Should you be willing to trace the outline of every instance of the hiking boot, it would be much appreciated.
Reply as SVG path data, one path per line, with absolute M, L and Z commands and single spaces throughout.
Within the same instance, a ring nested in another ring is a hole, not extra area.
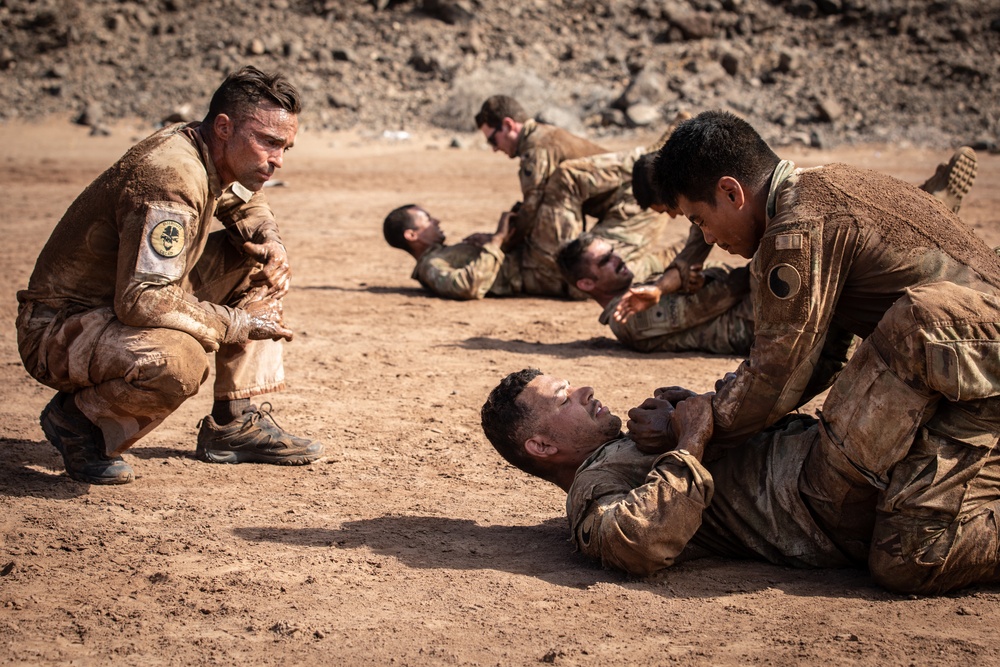
M 74 480 L 91 484 L 109 485 L 131 483 L 134 478 L 133 468 L 120 457 L 106 457 L 103 435 L 99 428 L 76 410 L 66 410 L 65 403 L 72 400 L 72 395 L 64 392 L 58 392 L 43 410 L 40 417 L 40 424 L 46 437 L 62 455 L 67 475 Z
M 206 462 L 219 463 L 269 463 L 283 465 L 304 465 L 319 459 L 323 453 L 323 445 L 312 440 L 295 436 L 282 429 L 271 414 L 271 405 L 265 401 L 259 409 L 252 405 L 233 421 L 220 426 L 210 414 L 201 420 L 196 452 L 198 458 Z
M 958 213 L 963 199 L 971 189 L 977 174 L 977 157 L 975 152 L 971 147 L 962 146 L 953 155 L 951 159 L 947 164 L 943 163 L 938 166 L 935 174 L 922 185 L 921 189 L 931 194 L 940 200 L 955 213 Z

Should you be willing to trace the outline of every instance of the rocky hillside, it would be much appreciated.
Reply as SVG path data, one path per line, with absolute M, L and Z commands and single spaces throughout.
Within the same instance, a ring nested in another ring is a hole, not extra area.
M 243 64 L 286 71 L 306 95 L 305 125 L 332 129 L 359 128 L 376 133 L 429 128 L 472 129 L 472 115 L 486 95 L 511 93 L 544 119 L 598 135 L 664 125 L 678 111 L 723 107 L 745 116 L 775 143 L 903 142 L 944 147 L 964 142 L 995 149 L 1000 128 L 1000 2 L 989 0 L 243 0 L 0 0 L 0 120 L 31 119 L 55 113 L 99 128 L 119 117 L 139 117 L 152 123 L 169 116 L 201 117 L 210 95 L 226 73 Z

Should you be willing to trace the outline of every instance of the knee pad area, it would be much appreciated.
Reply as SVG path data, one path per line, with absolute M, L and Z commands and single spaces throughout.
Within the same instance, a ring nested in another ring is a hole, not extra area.
M 136 358 L 124 380 L 135 388 L 162 395 L 170 403 L 181 401 L 196 394 L 200 386 L 209 377 L 210 367 L 207 356 L 196 340 L 190 339 L 192 345 L 172 346 L 156 352 L 146 353 Z

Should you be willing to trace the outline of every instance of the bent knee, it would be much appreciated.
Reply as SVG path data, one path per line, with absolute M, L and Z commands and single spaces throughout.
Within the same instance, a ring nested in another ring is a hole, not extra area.
M 176 405 L 197 393 L 200 386 L 208 377 L 210 370 L 208 358 L 201 345 L 196 339 L 182 332 L 172 331 L 160 331 L 157 336 L 157 346 L 137 357 L 131 369 L 124 379 L 133 386 L 159 395 L 166 404 Z

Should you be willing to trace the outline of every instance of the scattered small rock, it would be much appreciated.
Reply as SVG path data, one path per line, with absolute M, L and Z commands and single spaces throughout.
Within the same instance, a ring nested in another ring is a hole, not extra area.
M 819 118 L 822 122 L 829 123 L 836 122 L 843 114 L 843 107 L 834 98 L 825 97 L 817 100 L 817 109 Z
M 652 125 L 661 119 L 661 115 L 658 108 L 649 104 L 637 104 L 628 108 L 625 113 L 630 124 L 635 127 L 644 127 Z

